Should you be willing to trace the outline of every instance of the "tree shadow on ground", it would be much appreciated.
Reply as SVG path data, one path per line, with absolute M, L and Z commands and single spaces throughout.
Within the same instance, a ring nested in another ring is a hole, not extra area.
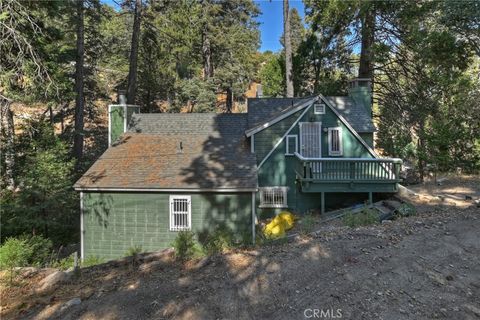
M 380 312 L 388 312 L 399 320 L 409 316 L 398 312 L 397 308 L 413 300 L 402 291 L 417 290 L 419 302 L 430 304 L 423 295 L 438 287 L 437 281 L 449 282 L 436 277 L 443 272 L 443 267 L 434 260 L 450 256 L 457 262 L 459 252 L 456 244 L 437 223 L 438 219 L 434 216 L 422 226 L 417 223 L 418 217 L 404 218 L 395 224 L 352 229 L 343 237 L 325 234 L 318 238 L 302 238 L 290 243 L 260 246 L 249 250 L 237 250 L 212 257 L 210 263 L 198 269 L 194 264 L 184 265 L 174 261 L 160 264 L 149 270 L 128 265 L 118 266 L 99 266 L 82 270 L 80 278 L 63 286 L 53 293 L 57 300 L 50 300 L 32 307 L 22 318 L 39 318 L 66 319 L 89 318 L 122 319 L 140 318 L 145 319 L 216 319 L 220 318 L 241 319 L 303 319 L 305 308 L 343 308 L 345 318 L 358 318 Z M 475 234 L 474 208 L 459 214 L 459 220 L 465 215 L 471 218 L 453 230 Z M 475 243 L 471 238 L 460 250 L 469 259 L 474 257 Z M 82 303 L 61 311 L 61 306 L 70 299 L 78 296 L 82 298 Z M 43 296 L 33 294 L 30 300 L 39 302 L 53 295 Z M 387 289 L 398 293 L 396 300 L 384 295 Z M 405 233 L 409 230 L 405 223 L 418 229 L 415 233 Z M 428 289 L 419 292 L 415 283 Z M 415 245 L 418 247 L 405 248 L 402 244 Z M 5 318 L 14 317 L 14 310 Z M 428 236 L 429 230 L 439 231 Z M 418 274 L 412 271 L 422 267 Z M 465 300 L 464 290 L 459 289 Z M 471 280 L 472 269 L 467 278 Z M 430 314 L 422 314 L 427 319 Z M 451 270 L 447 263 L 446 271 Z

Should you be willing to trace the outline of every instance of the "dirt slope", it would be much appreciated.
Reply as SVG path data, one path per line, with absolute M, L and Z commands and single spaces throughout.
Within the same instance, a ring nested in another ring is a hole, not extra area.
M 107 270 L 86 269 L 79 279 L 63 286 L 50 295 L 34 295 L 26 288 L 15 297 L 6 292 L 2 306 L 13 298 L 18 307 L 4 308 L 2 319 L 12 318 L 43 319 L 159 319 L 163 318 L 188 319 L 305 319 L 305 309 L 340 310 L 344 319 L 477 319 L 480 315 L 480 209 L 473 207 L 463 210 L 447 207 L 436 207 L 428 214 L 403 219 L 389 224 L 355 229 L 326 226 L 318 236 L 252 251 L 236 252 L 215 257 L 210 264 L 198 270 L 186 269 L 176 264 L 160 264 L 149 273 L 130 266 Z M 82 303 L 61 310 L 61 306 L 74 297 L 81 297 Z M 307 317 L 313 311 L 307 310 Z

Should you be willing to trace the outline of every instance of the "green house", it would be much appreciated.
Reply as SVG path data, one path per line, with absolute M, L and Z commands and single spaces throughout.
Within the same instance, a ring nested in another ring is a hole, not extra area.
M 120 257 L 131 247 L 140 246 L 145 250 L 152 251 L 169 247 L 180 230 L 191 230 L 198 234 L 207 233 L 219 227 L 228 227 L 239 240 L 254 239 L 257 220 L 287 209 L 300 214 L 313 209 L 323 212 L 328 208 L 356 201 L 372 200 L 373 193 L 392 193 L 397 191 L 401 160 L 379 158 L 373 149 L 373 134 L 375 130 L 371 116 L 371 101 L 369 81 L 356 78 L 351 84 L 349 95 L 344 97 L 325 97 L 321 95 L 304 98 L 257 98 L 248 100 L 248 112 L 239 114 L 167 114 L 141 114 L 136 106 L 114 105 L 109 107 L 109 141 L 111 145 L 74 186 L 81 198 L 81 256 Z

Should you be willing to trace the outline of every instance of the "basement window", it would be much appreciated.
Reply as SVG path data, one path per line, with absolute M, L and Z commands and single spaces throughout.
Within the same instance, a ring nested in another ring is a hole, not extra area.
M 325 114 L 325 104 L 321 103 L 315 103 L 314 106 L 314 114 Z
M 260 208 L 284 208 L 288 207 L 287 202 L 287 195 L 288 187 L 264 187 L 260 189 Z
M 340 127 L 334 127 L 332 128 L 328 128 L 329 153 L 330 156 L 339 156 L 343 155 L 342 134 L 342 128 Z
M 182 231 L 191 230 L 191 196 L 179 195 L 171 195 L 169 203 L 170 203 L 170 231 Z

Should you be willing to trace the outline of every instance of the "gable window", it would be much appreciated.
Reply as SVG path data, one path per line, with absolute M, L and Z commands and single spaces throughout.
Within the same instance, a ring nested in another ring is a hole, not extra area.
M 314 114 L 325 114 L 325 104 L 321 103 L 315 103 L 314 106 Z
M 296 135 L 287 135 L 286 140 L 286 155 L 294 155 L 296 151 L 297 153 L 298 151 L 298 136 Z
M 328 128 L 328 137 L 329 155 L 332 156 L 339 156 L 343 155 L 342 134 L 342 129 L 343 128 L 339 127 Z
M 284 208 L 288 207 L 287 202 L 287 195 L 288 187 L 265 187 L 260 189 L 260 208 Z
M 171 195 L 169 203 L 170 203 L 170 231 L 185 231 L 191 229 L 191 196 L 179 195 Z

